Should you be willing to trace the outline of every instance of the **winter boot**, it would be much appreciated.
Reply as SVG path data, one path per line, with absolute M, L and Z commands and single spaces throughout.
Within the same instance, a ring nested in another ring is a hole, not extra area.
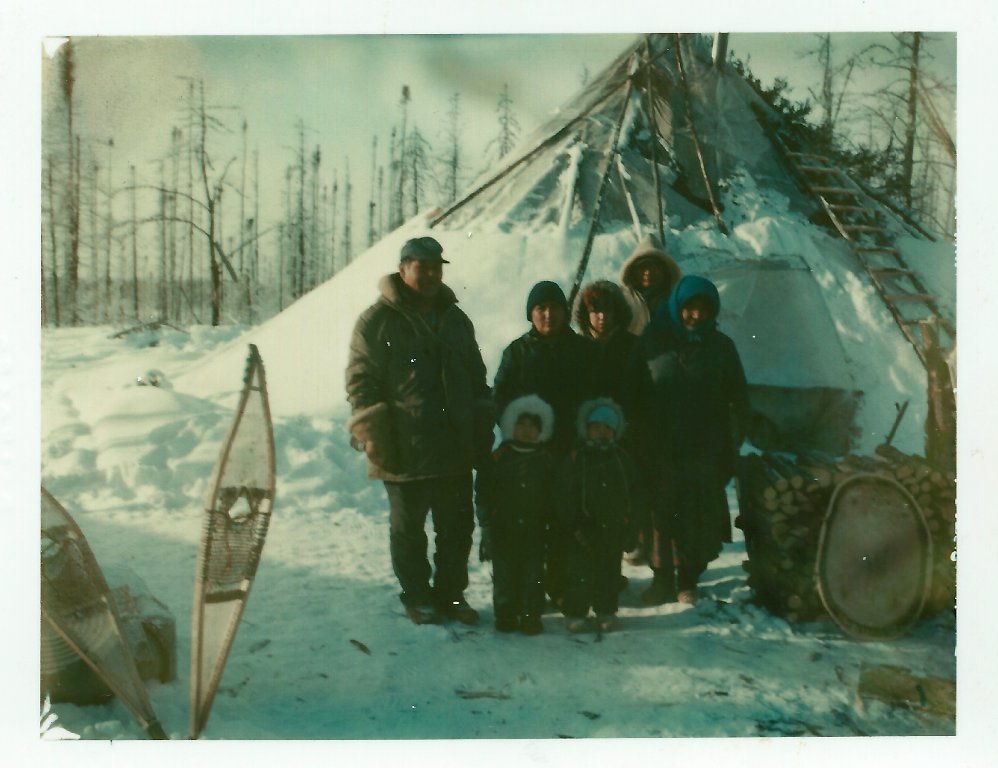
M 576 634 L 583 633 L 591 630 L 591 625 L 588 617 L 566 617 L 566 629 L 570 632 Z
M 520 631 L 526 635 L 537 635 L 543 633 L 544 629 L 542 621 L 540 616 L 532 614 L 525 614 L 520 619 Z
M 442 617 L 435 607 L 431 605 L 407 605 L 405 608 L 407 615 L 412 622 L 418 625 L 431 624 L 437 624 L 441 623 Z
M 601 632 L 609 632 L 614 630 L 617 625 L 617 621 L 615 615 L 611 614 L 597 614 L 597 623 Z
M 689 590 L 683 590 L 679 592 L 676 599 L 680 604 L 696 605 L 698 600 L 698 596 L 696 588 Z
M 468 625 L 473 625 L 477 623 L 479 619 L 479 615 L 466 601 L 463 597 L 460 596 L 452 600 L 443 602 L 440 607 L 441 614 L 450 619 L 454 619 Z
M 676 594 L 674 577 L 671 570 L 655 569 L 652 584 L 641 595 L 641 600 L 643 604 L 651 606 L 674 602 L 676 601 Z
M 498 632 L 507 633 L 515 632 L 521 628 L 519 620 L 515 617 L 499 617 L 497 616 L 495 620 L 495 628 Z

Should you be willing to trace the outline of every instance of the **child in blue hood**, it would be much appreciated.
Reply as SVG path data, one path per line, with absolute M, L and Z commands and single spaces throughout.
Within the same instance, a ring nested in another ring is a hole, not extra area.
M 631 413 L 643 420 L 642 447 L 651 468 L 656 544 L 652 555 L 653 583 L 641 597 L 648 605 L 675 601 L 696 603 L 698 578 L 720 551 L 723 543 L 731 541 L 731 528 L 725 488 L 732 475 L 748 411 L 747 385 L 740 358 L 732 340 L 716 328 L 721 302 L 716 286 L 704 277 L 689 275 L 683 277 L 645 330 L 632 355 L 624 381 Z
M 621 554 L 634 547 L 637 533 L 635 524 L 639 511 L 645 509 L 645 495 L 637 467 L 618 442 L 626 427 L 622 408 L 610 398 L 599 398 L 582 404 L 577 421 L 578 443 L 560 466 L 555 495 L 562 527 L 569 535 L 569 580 L 563 610 L 569 632 L 584 632 L 592 627 L 588 614 L 592 607 L 600 632 L 614 629 L 621 577 Z

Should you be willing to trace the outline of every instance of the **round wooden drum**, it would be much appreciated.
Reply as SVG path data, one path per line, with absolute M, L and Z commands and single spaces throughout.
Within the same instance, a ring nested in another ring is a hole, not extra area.
M 857 474 L 842 482 L 832 495 L 819 538 L 816 565 L 816 580 L 821 599 L 831 617 L 849 634 L 860 639 L 891 639 L 904 635 L 919 618 L 929 589 L 932 570 L 931 537 L 921 510 L 909 493 L 893 479 L 871 474 Z

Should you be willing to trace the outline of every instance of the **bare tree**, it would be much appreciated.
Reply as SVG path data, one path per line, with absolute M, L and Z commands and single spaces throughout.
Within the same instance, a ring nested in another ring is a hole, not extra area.
M 397 219 L 394 226 L 400 226 L 404 220 L 403 207 L 404 191 L 406 183 L 407 151 L 408 145 L 406 133 L 407 127 L 407 118 L 408 106 L 411 99 L 411 93 L 408 85 L 403 85 L 400 100 L 402 115 L 401 130 L 398 143 L 399 151 L 399 172 L 397 182 Z
M 407 141 L 406 155 L 410 173 L 408 188 L 413 217 L 419 212 L 421 199 L 425 199 L 425 194 L 428 182 L 432 180 L 431 158 L 432 148 L 428 141 L 423 137 L 417 126 L 414 127 Z
M 446 121 L 443 132 L 445 141 L 445 147 L 441 159 L 443 181 L 441 195 L 443 204 L 449 205 L 456 200 L 460 184 L 460 179 L 463 168 L 463 157 L 460 140 L 461 133 L 460 118 L 460 93 L 454 93 L 449 100 L 450 108 L 446 116 Z
M 499 132 L 487 145 L 485 151 L 488 156 L 494 155 L 496 160 L 502 160 L 515 146 L 519 138 L 521 128 L 512 108 L 514 103 L 509 94 L 508 84 L 504 84 L 503 89 L 500 95 L 496 110 L 498 116 Z
M 352 186 L 350 176 L 349 159 L 345 158 L 345 165 L 344 188 L 344 219 L 342 245 L 344 265 L 350 264 L 352 258 L 352 212 L 351 208 L 352 190 Z

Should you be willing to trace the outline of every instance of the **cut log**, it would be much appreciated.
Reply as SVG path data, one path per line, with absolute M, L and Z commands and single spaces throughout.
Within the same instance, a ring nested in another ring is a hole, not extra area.
M 872 698 L 886 703 L 892 706 L 927 712 L 933 715 L 951 720 L 955 719 L 956 697 L 956 686 L 955 681 L 940 677 L 916 675 L 906 668 L 892 665 L 880 665 L 872 667 L 861 667 L 857 693 L 860 700 Z

